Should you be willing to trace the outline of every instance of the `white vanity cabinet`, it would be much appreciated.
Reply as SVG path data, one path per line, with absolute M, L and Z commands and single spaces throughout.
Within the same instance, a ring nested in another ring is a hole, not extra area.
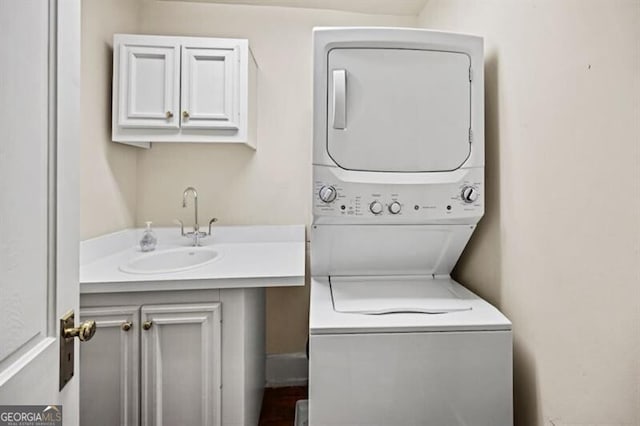
M 116 425 L 129 426 L 139 426 L 139 361 L 140 345 L 139 330 L 140 306 L 111 306 L 95 308 L 80 308 L 80 321 L 90 319 L 96 322 L 97 330 L 93 338 L 80 347 L 80 388 L 80 425 L 108 426 Z
M 141 321 L 142 325 L 141 340 L 142 351 L 141 364 L 142 403 L 142 425 L 190 425 L 219 426 L 221 422 L 221 349 L 221 326 L 220 303 L 204 304 L 154 305 L 141 307 Z
M 149 148 L 149 142 L 210 142 L 243 143 L 256 148 L 255 127 L 255 105 L 257 65 L 251 53 L 246 39 L 231 39 L 115 34 L 114 40 L 113 96 L 112 113 L 112 141 Z
M 82 320 L 96 320 L 98 328 L 93 339 L 80 346 L 81 384 L 81 425 L 189 425 L 258 426 L 265 380 L 265 287 L 305 286 L 305 225 L 278 226 L 216 227 L 212 236 L 203 240 L 204 245 L 220 254 L 215 261 L 182 271 L 140 274 L 124 272 L 121 267 L 142 255 L 137 245 L 143 230 L 130 229 L 83 241 L 80 252 L 80 307 Z M 163 244 L 155 250 L 164 256 L 182 252 L 186 244 L 178 228 L 155 228 L 156 236 Z
M 237 289 L 89 294 L 81 296 L 81 320 L 94 319 L 97 325 L 95 337 L 80 348 L 81 382 L 80 424 L 103 425 L 191 425 L 214 426 L 257 425 L 264 383 L 264 289 Z M 223 343 L 223 304 L 228 311 L 224 324 L 225 330 Z

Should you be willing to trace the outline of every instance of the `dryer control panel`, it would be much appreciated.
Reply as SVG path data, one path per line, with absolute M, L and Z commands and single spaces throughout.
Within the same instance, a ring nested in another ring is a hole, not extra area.
M 472 218 L 480 218 L 484 212 L 484 170 L 480 168 L 467 169 L 460 180 L 452 182 L 388 184 L 383 183 L 345 182 L 337 178 L 330 168 L 314 166 L 314 177 L 313 213 L 316 223 L 455 223 L 462 219 L 466 223 L 470 223 Z

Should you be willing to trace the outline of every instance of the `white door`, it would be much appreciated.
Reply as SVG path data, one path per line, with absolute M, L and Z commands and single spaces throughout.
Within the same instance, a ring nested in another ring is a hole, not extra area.
M 139 306 L 120 306 L 118 307 L 90 308 L 81 309 L 81 320 L 95 320 L 97 328 L 95 337 L 81 346 L 80 353 L 81 388 L 80 403 L 80 421 L 81 425 L 106 426 L 120 425 L 125 426 L 139 426 L 139 348 L 140 334 Z
M 327 142 L 328 155 L 343 169 L 382 172 L 423 172 L 455 170 L 463 164 L 470 154 L 471 102 L 470 59 L 466 54 L 428 50 L 357 48 L 335 48 L 328 53 Z
M 0 405 L 62 405 L 63 424 L 78 425 L 78 386 L 76 357 L 76 375 L 60 390 L 59 369 L 60 334 L 59 319 L 68 310 L 78 310 L 78 187 L 79 97 L 80 3 L 76 0 L 53 1 L 39 0 L 2 0 L 0 6 L 0 82 Z
M 118 87 L 118 125 L 127 128 L 152 128 L 175 129 L 179 127 L 178 111 L 179 107 L 180 61 L 178 44 L 165 38 L 142 37 L 140 43 L 119 42 L 117 35 L 114 42 L 114 48 L 119 49 L 119 69 L 114 71 L 118 78 L 114 82 Z
M 146 426 L 157 425 L 187 425 L 220 426 L 221 419 L 221 303 L 216 303 L 202 304 L 150 305 L 142 306 L 142 339 L 142 424 Z
M 182 72 L 181 95 L 182 111 L 181 128 L 224 129 L 239 129 L 239 47 L 235 46 L 222 46 L 218 48 L 194 46 L 187 45 L 182 47 Z

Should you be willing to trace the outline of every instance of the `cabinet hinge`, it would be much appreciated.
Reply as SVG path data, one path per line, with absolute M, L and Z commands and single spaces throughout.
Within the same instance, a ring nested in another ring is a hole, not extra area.
M 473 133 L 471 128 L 469 128 L 469 143 L 471 144 L 473 141 Z
M 469 67 L 469 80 L 470 82 L 473 81 L 473 71 L 471 67 Z

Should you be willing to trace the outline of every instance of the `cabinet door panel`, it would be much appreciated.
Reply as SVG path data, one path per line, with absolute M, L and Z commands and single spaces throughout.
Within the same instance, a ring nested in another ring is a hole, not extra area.
M 145 45 L 123 44 L 120 47 L 119 73 L 120 77 L 119 86 L 119 111 L 118 124 L 123 127 L 139 128 L 179 128 L 178 110 L 179 98 L 179 46 L 170 44 L 164 45 Z
M 182 46 L 182 109 L 181 124 L 183 128 L 239 129 L 239 48 L 209 48 Z
M 151 325 L 148 329 L 142 331 L 142 425 L 172 425 L 176 424 L 214 426 L 220 425 L 221 413 L 220 409 L 221 399 L 221 306 L 219 302 L 206 304 L 148 305 L 142 307 L 142 321 Z
M 139 425 L 139 306 L 124 306 L 120 307 L 96 308 L 81 308 L 79 321 L 96 320 L 97 332 L 92 339 L 80 345 L 80 424 L 85 425 L 107 426 L 116 425 L 134 426 Z M 130 328 L 126 330 L 125 324 L 131 324 Z

